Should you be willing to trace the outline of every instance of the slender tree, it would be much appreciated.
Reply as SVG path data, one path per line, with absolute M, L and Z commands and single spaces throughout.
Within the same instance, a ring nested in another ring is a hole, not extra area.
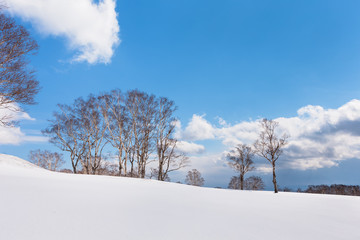
M 112 91 L 108 94 L 104 94 L 100 96 L 101 102 L 101 109 L 107 129 L 108 133 L 106 136 L 110 144 L 117 150 L 118 154 L 118 163 L 119 167 L 118 171 L 119 175 L 127 175 L 127 164 L 129 152 L 130 150 L 129 139 L 131 135 L 132 128 L 128 126 L 129 124 L 128 115 L 124 106 L 124 97 L 120 90 L 117 89 Z
M 86 150 L 86 145 L 81 136 L 80 131 L 80 126 L 79 119 L 75 115 L 75 111 L 72 106 L 57 104 L 59 110 L 53 113 L 53 119 L 49 120 L 50 124 L 46 129 L 42 131 L 45 136 L 49 137 L 49 141 L 58 147 L 62 150 L 70 153 L 70 158 L 74 174 L 77 173 L 78 168 L 78 164 L 83 156 Z
M 239 144 L 236 148 L 229 153 L 227 157 L 229 166 L 239 173 L 239 186 L 242 191 L 244 188 L 244 177 L 247 172 L 254 170 L 253 161 L 254 152 L 253 151 L 250 147 L 244 144 Z
M 279 158 L 283 152 L 283 148 L 287 143 L 288 136 L 285 134 L 281 137 L 277 137 L 276 130 L 280 123 L 272 120 L 264 119 L 260 122 L 261 130 L 258 140 L 254 143 L 255 153 L 259 156 L 265 158 L 272 166 L 273 178 L 274 192 L 276 193 L 278 192 L 278 188 L 275 169 L 276 167 L 276 162 Z
M 155 136 L 156 120 L 155 120 L 158 102 L 155 96 L 136 90 L 132 90 L 127 93 L 126 100 L 126 107 L 129 112 L 130 120 L 132 126 L 133 140 L 132 146 L 134 160 L 136 161 L 138 173 L 136 174 L 141 178 L 145 178 L 146 174 L 146 168 L 150 155 L 155 149 Z
M 96 174 L 97 170 L 100 166 L 102 158 L 102 152 L 107 143 L 106 138 L 106 132 L 107 126 L 102 116 L 99 98 L 93 95 L 89 95 L 89 97 L 85 100 L 81 98 L 76 99 L 74 103 L 74 109 L 75 115 L 78 120 L 78 130 L 80 139 L 86 147 L 85 146 L 85 151 L 80 159 L 83 168 L 87 174 Z
M 176 109 L 174 102 L 169 100 L 166 98 L 161 97 L 158 101 L 158 107 L 156 117 L 156 139 L 157 161 L 158 165 L 157 172 L 158 173 L 157 180 L 164 181 L 170 172 L 175 171 L 187 166 L 188 160 L 184 153 L 179 152 L 176 148 L 177 146 L 177 140 L 173 136 L 175 129 L 175 123 L 176 119 L 172 116 Z

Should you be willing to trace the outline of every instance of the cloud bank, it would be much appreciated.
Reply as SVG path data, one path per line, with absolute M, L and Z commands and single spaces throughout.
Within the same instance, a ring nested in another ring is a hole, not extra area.
M 100 0 L 98 4 L 91 0 L 5 0 L 6 5 L 9 7 L 9 11 L 13 14 L 21 17 L 26 21 L 30 21 L 41 33 L 48 35 L 65 37 L 68 41 L 70 48 L 77 52 L 73 58 L 74 62 L 87 62 L 91 64 L 100 63 L 109 63 L 114 53 L 114 49 L 120 42 L 118 35 L 120 30 L 115 9 L 115 0 Z
M 46 142 L 48 139 L 42 136 L 29 136 L 25 134 L 25 133 L 21 131 L 20 127 L 8 127 L 0 126 L 0 144 L 7 144 L 16 145 L 25 142 Z M 32 118 L 26 113 L 24 112 L 15 112 L 8 109 L 18 109 L 18 106 L 12 102 L 11 106 L 4 107 L 0 108 L 0 119 L 5 116 L 10 121 L 32 120 L 36 120 Z
M 296 117 L 286 118 L 281 117 L 274 120 L 280 123 L 278 134 L 286 133 L 290 135 L 289 143 L 286 148 L 282 157 L 279 162 L 281 168 L 285 168 L 305 170 L 336 166 L 341 161 L 354 158 L 359 158 L 360 154 L 360 100 L 353 100 L 336 109 L 325 109 L 320 106 L 314 106 L 310 105 L 299 109 Z M 251 121 L 245 121 L 232 125 L 228 124 L 221 118 L 219 118 L 222 124 L 218 127 L 206 120 L 204 115 L 200 116 L 195 114 L 185 128 L 181 128 L 181 124 L 179 122 L 176 135 L 185 141 L 210 140 L 216 140 L 221 141 L 224 147 L 228 149 L 240 143 L 252 144 L 257 139 L 259 132 L 259 120 Z M 261 166 L 258 170 L 264 169 L 264 173 L 267 170 L 265 166 Z

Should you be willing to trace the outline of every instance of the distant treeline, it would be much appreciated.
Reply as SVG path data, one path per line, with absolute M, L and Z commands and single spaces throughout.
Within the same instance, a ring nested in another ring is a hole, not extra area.
M 360 186 L 358 185 L 348 185 L 338 184 L 326 185 L 322 184 L 324 185 L 310 185 L 304 190 L 298 189 L 297 192 L 310 193 L 324 194 L 345 195 L 356 196 L 360 196 Z M 285 187 L 286 188 L 280 189 L 280 191 L 287 192 L 291 192 L 293 191 L 289 188 Z
M 304 191 L 302 192 L 309 193 L 330 194 L 343 195 L 360 196 L 360 186 L 358 185 L 348 185 L 338 184 L 334 184 L 329 186 L 327 185 L 309 185 L 307 189 Z

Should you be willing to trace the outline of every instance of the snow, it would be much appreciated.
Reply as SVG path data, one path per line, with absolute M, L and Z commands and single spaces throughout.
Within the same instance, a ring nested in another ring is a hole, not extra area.
M 148 239 L 166 240 L 187 239 L 223 240 L 240 239 L 264 240 L 269 239 L 283 240 L 296 239 L 343 239 L 360 239 L 359 223 L 360 219 L 360 197 L 323 195 L 296 193 L 275 193 L 263 191 L 242 191 L 202 188 L 173 183 L 160 182 L 153 180 L 135 179 L 118 177 L 78 175 L 47 171 L 16 157 L 0 154 L 0 239 L 9 240 L 41 240 L 118 239 L 133 240 Z

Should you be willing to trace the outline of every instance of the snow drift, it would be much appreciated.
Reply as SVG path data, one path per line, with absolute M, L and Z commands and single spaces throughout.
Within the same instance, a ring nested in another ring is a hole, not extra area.
M 360 220 L 360 197 L 321 195 L 298 193 L 283 193 L 225 190 L 195 187 L 172 183 L 168 183 L 149 180 L 118 177 L 78 175 L 50 172 L 42 169 L 16 157 L 0 154 L 0 227 L 0 239 L 9 240 L 47 240 L 51 239 L 68 240 L 123 239 L 127 240 L 138 239 L 202 239 L 206 240 L 217 239 L 257 239 L 261 240 L 270 239 L 283 240 L 296 239 L 360 239 L 358 227 Z

